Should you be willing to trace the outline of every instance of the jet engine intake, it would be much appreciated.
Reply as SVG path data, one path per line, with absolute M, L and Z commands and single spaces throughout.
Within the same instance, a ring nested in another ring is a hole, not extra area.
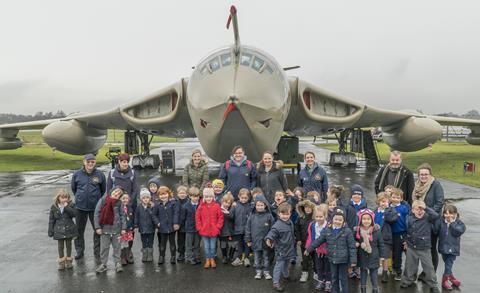
M 90 153 L 96 153 L 103 145 L 106 141 L 107 137 L 107 130 L 89 127 L 84 123 L 73 120 L 69 120 L 65 121 L 60 121 L 54 122 L 48 125 L 43 129 L 42 134 L 44 141 L 51 147 L 63 152 L 74 155 L 80 155 Z
M 414 117 L 410 117 L 403 121 L 386 127 L 382 127 L 383 137 L 385 143 L 395 150 L 408 152 L 420 150 L 434 143 L 442 137 L 442 126 L 434 120 L 428 118 Z

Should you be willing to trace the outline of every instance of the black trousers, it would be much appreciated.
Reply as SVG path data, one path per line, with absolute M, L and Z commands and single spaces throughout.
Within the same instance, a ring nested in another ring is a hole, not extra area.
M 307 256 L 304 255 L 305 250 L 306 250 L 305 246 L 305 242 L 302 241 L 301 246 L 300 244 L 302 259 L 301 263 L 302 271 L 308 272 L 312 267 L 312 254 Z
M 94 231 L 93 232 L 94 256 L 98 258 L 100 257 L 100 236 L 95 232 L 94 223 L 94 211 L 83 211 L 76 208 L 76 216 L 75 221 L 77 226 L 78 232 L 78 237 L 74 240 L 75 248 L 77 254 L 84 254 L 85 246 L 84 234 L 87 222 L 89 220 Z
M 438 235 L 435 235 L 432 231 L 431 238 L 431 251 L 432 261 L 435 272 L 436 272 L 438 266 L 439 260 L 439 255 L 437 249 Z
M 145 234 L 141 234 L 142 248 L 153 248 L 154 238 L 155 233 L 143 233 Z
M 393 234 L 393 255 L 392 253 L 393 262 L 392 267 L 394 272 L 402 272 L 401 265 L 402 267 L 402 255 L 404 250 L 403 247 L 403 236 L 400 234 Z
M 184 256 L 185 254 L 185 246 L 186 238 L 186 234 L 187 233 L 178 231 L 176 232 L 177 236 L 177 240 L 178 252 L 181 256 Z
M 170 250 L 171 256 L 176 256 L 176 253 L 175 232 L 171 232 L 173 233 L 157 233 L 157 235 L 159 242 L 159 248 L 160 256 L 165 256 L 166 246 L 168 241 L 170 246 Z
M 62 239 L 58 240 L 58 252 L 59 258 L 63 258 L 65 256 L 64 251 L 66 248 L 66 255 L 67 257 L 71 257 L 72 247 L 72 239 L 70 238 L 66 239 Z

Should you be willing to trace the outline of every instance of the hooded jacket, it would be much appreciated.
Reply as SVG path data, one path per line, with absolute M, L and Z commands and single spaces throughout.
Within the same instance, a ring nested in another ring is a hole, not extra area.
M 252 211 L 252 206 L 250 202 L 244 203 L 239 202 L 241 201 L 236 201 L 236 205 L 230 209 L 230 212 L 229 217 L 234 220 L 233 221 L 234 225 L 234 235 L 244 235 L 245 233 L 245 227 L 249 216 Z
M 444 218 L 442 217 L 435 222 L 434 228 L 434 232 L 438 235 L 439 242 L 438 243 L 438 251 L 442 254 L 460 256 L 460 245 L 461 235 L 466 231 L 466 227 L 464 223 L 458 218 L 453 222 L 449 224 L 446 223 Z
M 359 204 L 354 204 L 352 200 L 351 199 L 349 204 L 346 208 L 346 221 L 349 228 L 354 229 L 352 228 L 358 225 L 358 219 L 357 214 L 360 210 L 365 209 L 367 208 L 367 204 L 363 196 Z
M 224 192 L 230 191 L 234 197 L 235 200 L 238 199 L 238 193 L 241 188 L 246 188 L 252 190 L 256 186 L 256 182 L 257 174 L 255 165 L 249 161 L 245 155 L 243 161 L 239 165 L 234 161 L 233 157 L 228 161 L 222 165 L 219 175 L 219 178 L 225 183 L 225 187 Z
M 275 221 L 270 211 L 268 202 L 266 198 L 262 195 L 257 195 L 255 202 L 255 205 L 258 201 L 265 203 L 265 209 L 263 212 L 259 212 L 254 208 L 247 220 L 245 231 L 245 242 L 252 242 L 252 247 L 253 251 L 260 251 L 266 249 L 267 247 L 265 244 L 264 239 L 270 229 L 273 225 Z
M 281 261 L 290 260 L 296 257 L 295 243 L 294 232 L 294 224 L 289 220 L 285 221 L 278 219 L 272 227 L 265 238 L 273 241 L 275 253 L 275 258 Z
M 223 225 L 224 220 L 224 216 L 218 203 L 213 200 L 210 204 L 203 201 L 197 209 L 195 217 L 196 217 L 196 227 L 200 236 L 209 237 L 216 237 L 219 235 Z
M 194 204 L 189 200 L 188 200 L 183 207 L 184 207 L 185 219 L 184 229 L 185 233 L 196 233 L 197 231 L 195 221 L 196 216 L 196 212 L 200 204 L 200 202 L 196 203 L 198 204 Z
M 139 192 L 137 181 L 137 173 L 130 167 L 125 171 L 121 171 L 118 164 L 115 168 L 110 171 L 107 180 L 107 194 L 109 194 L 113 186 L 121 186 L 125 193 L 129 194 L 130 198 L 130 205 L 135 210 L 137 206 L 137 199 Z
M 282 169 L 282 162 L 274 162 L 270 170 L 266 171 L 264 164 L 260 163 L 257 170 L 257 186 L 261 188 L 266 198 L 269 203 L 273 203 L 274 197 L 276 191 L 281 190 L 285 192 L 288 188 L 287 180 L 285 175 Z
M 185 166 L 184 171 L 182 178 L 182 185 L 189 187 L 196 187 L 202 190 L 205 186 L 209 179 L 208 165 L 204 159 L 200 161 L 198 166 L 195 165 L 191 159 L 190 163 Z
M 75 211 L 72 206 L 68 206 L 64 207 L 62 212 L 56 204 L 52 205 L 50 210 L 48 232 L 48 236 L 56 240 L 66 239 L 70 239 L 78 236 L 78 231 L 73 219 L 75 216 Z
M 232 217 L 228 214 L 224 214 L 224 222 L 219 236 L 222 237 L 230 237 L 234 235 L 234 221 Z M 232 208 L 231 208 L 228 210 L 230 214 L 230 212 Z
M 154 183 L 157 187 L 157 191 L 162 184 L 160 180 L 156 177 L 151 177 L 147 182 L 147 187 L 149 190 L 150 191 L 149 187 L 151 183 Z M 159 203 L 159 199 L 157 193 L 154 193 L 150 192 L 151 198 L 151 200 L 154 206 Z
M 309 200 L 303 200 L 296 205 L 296 208 L 298 215 L 297 219 L 295 223 L 295 237 L 296 241 L 301 241 L 303 245 L 304 244 L 305 244 L 308 235 L 308 227 L 313 217 L 313 212 L 315 208 L 315 204 Z M 313 211 L 309 214 L 306 214 L 305 209 L 306 206 L 310 207 L 311 211 Z
M 72 177 L 71 184 L 71 188 L 73 192 L 75 199 L 75 207 L 76 209 L 89 212 L 94 211 L 97 203 L 104 194 L 106 190 L 106 179 L 104 174 L 100 171 L 95 168 L 91 173 L 87 173 L 83 167 L 75 172 Z
M 144 207 L 141 203 L 137 208 L 135 212 L 135 227 L 139 229 L 138 230 L 140 234 L 147 234 L 154 233 L 155 231 L 155 220 L 153 216 L 153 208 L 151 207 Z
M 169 200 L 164 203 L 161 202 L 153 207 L 153 215 L 155 224 L 158 228 L 159 233 L 167 234 L 175 232 L 172 225 L 180 225 L 180 208 L 178 202 L 175 200 Z

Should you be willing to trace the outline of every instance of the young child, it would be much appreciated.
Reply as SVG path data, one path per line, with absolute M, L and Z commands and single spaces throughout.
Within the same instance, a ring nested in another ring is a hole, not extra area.
M 273 273 L 273 288 L 277 291 L 284 291 L 284 286 L 281 278 L 286 281 L 289 277 L 288 267 L 292 258 L 296 257 L 294 231 L 294 224 L 290 221 L 291 211 L 291 205 L 285 202 L 278 205 L 278 219 L 272 227 L 265 238 L 267 246 L 274 249 L 275 253 L 275 263 Z
M 152 209 L 158 202 L 158 189 L 161 185 L 161 184 L 160 180 L 156 177 L 152 177 L 147 181 L 147 185 L 148 189 L 150 192 L 151 197 Z
M 186 253 L 185 259 L 188 264 L 195 265 L 200 263 L 200 242 L 201 238 L 197 231 L 195 220 L 197 210 L 199 206 L 200 193 L 198 187 L 191 187 L 188 191 L 190 200 L 185 203 L 184 207 L 185 213 Z
M 304 193 L 304 189 L 301 187 L 295 187 L 293 191 L 293 195 L 296 199 L 297 202 L 299 202 L 305 199 Z
M 359 210 L 358 217 L 358 221 L 359 225 L 355 228 L 355 237 L 357 249 L 357 253 L 358 265 L 361 270 L 361 293 L 366 293 L 366 286 L 369 273 L 372 286 L 372 293 L 378 293 L 378 270 L 381 261 L 385 260 L 386 254 L 379 225 L 375 225 L 375 216 L 374 212 L 368 209 Z
M 186 238 L 185 227 L 186 214 L 185 205 L 189 201 L 187 191 L 187 187 L 182 185 L 177 187 L 177 199 L 179 207 L 179 221 L 180 229 L 176 232 L 177 236 L 177 245 L 179 254 L 177 260 L 179 262 L 185 261 L 185 242 Z
M 278 218 L 277 211 L 278 208 L 281 203 L 286 202 L 286 196 L 284 192 L 282 191 L 276 191 L 274 195 L 274 201 L 272 205 L 271 206 L 271 210 L 274 217 L 276 219 Z
M 387 185 L 384 187 L 384 191 L 386 195 L 386 196 L 390 198 L 394 189 L 395 189 L 395 186 L 391 185 Z
M 351 192 L 351 198 L 349 203 L 346 208 L 346 219 L 348 227 L 353 230 L 355 226 L 359 225 L 358 221 L 358 217 L 357 215 L 360 210 L 368 208 L 366 202 L 364 198 L 364 193 L 363 188 L 359 185 L 354 185 L 350 188 Z M 349 278 L 360 278 L 360 269 L 357 267 L 353 267 L 349 274 Z
M 122 203 L 121 207 L 121 211 L 124 215 L 126 222 L 126 233 L 122 234 L 120 240 L 121 252 L 121 264 L 124 266 L 128 264 L 133 264 L 133 254 L 130 248 L 133 246 L 134 232 L 134 210 L 130 203 L 130 196 L 125 192 L 120 199 Z
M 297 221 L 295 223 L 295 238 L 296 242 L 300 245 L 302 256 L 302 260 L 301 264 L 302 268 L 302 273 L 300 278 L 300 282 L 307 282 L 308 278 L 308 272 L 312 266 L 311 259 L 311 255 L 305 256 L 304 254 L 307 237 L 307 233 L 308 227 L 310 223 L 313 219 L 313 211 L 316 205 L 311 201 L 307 199 L 302 201 L 298 203 L 296 207 L 298 215 Z
M 334 214 L 335 214 L 337 210 L 341 210 L 343 214 L 346 214 L 346 212 L 343 206 L 338 206 L 338 200 L 333 197 L 329 198 L 327 198 L 328 211 L 327 216 L 327 221 L 330 225 L 332 223 Z
M 327 242 L 327 254 L 330 264 L 332 283 L 332 291 L 348 293 L 347 270 L 349 263 L 351 267 L 355 267 L 357 258 L 356 251 L 355 242 L 352 234 L 352 230 L 345 225 L 345 216 L 342 210 L 337 209 L 333 217 L 331 226 L 325 229 L 316 240 L 314 240 L 306 250 L 305 254 L 309 254 L 323 243 Z
M 317 276 L 317 282 L 314 290 L 330 292 L 331 290 L 330 264 L 327 257 L 326 243 L 324 243 L 316 248 L 315 252 L 313 252 L 313 258 L 314 262 L 315 272 Z M 325 204 L 320 204 L 319 206 L 315 206 L 313 216 L 314 214 L 314 221 L 310 222 L 308 226 L 307 233 L 307 239 L 305 244 L 305 248 L 308 248 L 313 241 L 320 237 L 322 231 L 326 229 L 328 224 L 327 222 L 328 206 Z
M 58 242 L 58 252 L 59 256 L 58 261 L 58 270 L 70 269 L 74 266 L 72 264 L 73 258 L 71 257 L 72 247 L 72 240 L 78 235 L 77 228 L 73 220 L 75 216 L 75 211 L 72 206 L 72 197 L 63 189 L 59 189 L 53 199 L 53 203 L 50 209 L 48 232 L 48 236 L 51 237 Z M 65 255 L 65 251 L 66 249 L 66 257 Z
M 225 264 L 230 263 L 233 259 L 234 254 L 236 246 L 236 242 L 234 240 L 234 224 L 233 220 L 230 216 L 230 210 L 234 201 L 233 195 L 230 193 L 226 193 L 221 200 L 221 210 L 224 215 L 224 223 L 219 236 L 219 241 L 222 254 L 222 263 Z
M 165 260 L 165 255 L 167 240 L 168 240 L 170 247 L 170 264 L 176 264 L 176 255 L 175 232 L 180 229 L 179 222 L 180 224 L 179 213 L 179 206 L 177 201 L 173 200 L 171 190 L 165 186 L 160 186 L 158 190 L 158 196 L 159 200 L 158 204 L 154 206 L 153 215 L 158 231 L 157 235 L 159 242 L 159 254 L 158 265 L 163 264 Z
M 253 188 L 251 193 L 252 197 L 252 200 L 251 201 L 254 209 L 255 202 L 256 200 L 256 196 L 261 194 L 262 196 L 263 194 L 263 192 L 261 188 L 260 187 L 256 187 L 254 188 Z
M 121 212 L 121 204 L 120 198 L 123 194 L 122 188 L 118 186 L 114 186 L 111 190 L 110 193 L 102 197 L 97 203 L 94 215 L 94 224 L 96 232 L 101 237 L 100 241 L 101 247 L 101 264 L 96 269 L 96 273 L 104 273 L 107 269 L 107 263 L 109 254 L 110 246 L 111 245 L 113 249 L 113 254 L 115 265 L 115 269 L 117 273 L 124 272 L 120 260 L 120 236 L 126 232 L 126 220 L 123 212 Z
M 309 191 L 306 198 L 311 201 L 316 205 L 319 205 L 321 202 L 321 197 L 319 192 L 315 191 Z
M 392 221 L 386 220 L 391 225 L 392 231 L 392 236 L 393 244 L 392 248 L 393 270 L 395 273 L 395 280 L 401 281 L 402 275 L 402 254 L 404 250 L 403 244 L 405 235 L 407 230 L 406 221 L 407 216 L 410 212 L 410 207 L 406 201 L 403 201 L 403 191 L 399 189 L 395 188 L 392 191 L 390 199 L 390 207 L 394 210 L 397 215 L 396 220 L 392 219 Z
M 153 214 L 153 204 L 151 200 L 151 195 L 150 190 L 146 188 L 142 188 L 139 195 L 140 197 L 140 204 L 137 208 L 135 212 L 135 216 L 134 227 L 137 228 L 141 236 L 142 246 L 142 262 L 153 262 L 153 246 L 155 230 L 155 224 Z
M 223 225 L 224 217 L 219 205 L 215 200 L 214 190 L 211 188 L 204 188 L 203 193 L 203 201 L 196 211 L 196 226 L 199 234 L 202 238 L 204 246 L 205 258 L 206 258 L 204 268 L 216 268 L 215 255 L 216 257 L 216 244 L 217 238 Z
M 248 218 L 245 231 L 245 240 L 254 253 L 254 261 L 256 272 L 255 279 L 260 280 L 263 275 L 268 280 L 272 279 L 269 270 L 269 253 L 270 251 L 264 240 L 265 237 L 273 225 L 275 221 L 271 213 L 270 212 L 268 202 L 264 195 L 258 194 L 255 200 L 255 207 L 251 214 Z
M 417 275 L 419 261 L 421 263 L 425 277 L 424 282 L 430 287 L 430 291 L 436 293 L 440 293 L 437 282 L 436 274 L 433 266 L 431 254 L 431 241 L 432 225 L 440 216 L 432 209 L 426 206 L 424 202 L 416 199 L 412 204 L 412 212 L 408 215 L 406 223 L 407 229 L 405 245 L 406 247 L 405 273 L 402 277 L 402 282 L 400 286 L 403 288 L 407 288 L 415 283 Z
M 343 207 L 343 203 L 341 199 L 344 188 L 342 185 L 330 185 L 327 191 L 327 202 L 330 198 L 335 199 L 336 202 L 336 206 L 341 207 Z
M 220 179 L 214 179 L 212 182 L 212 186 L 214 190 L 216 202 L 220 204 L 222 198 L 224 194 L 223 189 L 224 191 L 224 182 Z
M 443 208 L 443 217 L 437 220 L 434 227 L 437 235 L 438 233 L 439 241 L 438 248 L 443 260 L 445 264 L 445 268 L 442 279 L 442 287 L 448 290 L 454 289 L 451 286 L 460 287 L 461 283 L 459 280 L 454 277 L 452 270 L 456 257 L 460 255 L 460 240 L 461 236 L 466 230 L 465 224 L 461 221 L 457 209 L 454 205 L 448 204 Z
M 391 256 L 393 244 L 393 240 L 392 229 L 390 223 L 394 223 L 398 219 L 398 215 L 393 207 L 389 207 L 389 199 L 385 192 L 380 192 L 377 196 L 377 203 L 378 207 L 375 211 L 375 222 L 380 228 L 386 256 L 382 263 L 382 283 L 388 282 L 388 260 Z
M 244 266 L 249 267 L 250 265 L 250 261 L 248 257 L 250 252 L 250 250 L 245 241 L 245 228 L 247 221 L 248 217 L 252 211 L 252 207 L 249 201 L 250 199 L 250 193 L 248 189 L 242 187 L 238 194 L 238 201 L 236 201 L 234 206 L 230 210 L 229 218 L 233 219 L 234 227 L 234 238 L 237 244 L 236 250 L 234 256 L 234 260 L 231 264 L 234 266 L 239 266 L 243 264 Z M 243 262 L 242 259 L 242 254 L 244 254 L 243 257 Z

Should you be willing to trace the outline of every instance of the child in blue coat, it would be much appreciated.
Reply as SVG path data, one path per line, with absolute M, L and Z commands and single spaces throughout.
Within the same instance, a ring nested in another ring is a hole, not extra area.
M 150 191 L 146 188 L 142 188 L 140 192 L 140 204 L 137 208 L 135 212 L 135 216 L 134 227 L 137 228 L 141 238 L 142 244 L 142 262 L 153 262 L 153 246 L 155 230 L 155 224 L 153 214 L 153 203 L 151 199 Z
M 454 289 L 451 286 L 458 287 L 461 285 L 460 281 L 454 277 L 452 268 L 455 261 L 456 257 L 460 255 L 460 242 L 461 236 L 466 230 L 465 224 L 461 221 L 456 206 L 448 204 L 443 208 L 443 217 L 437 220 L 434 227 L 435 233 L 438 234 L 439 240 L 438 249 L 442 256 L 442 258 L 445 264 L 445 268 L 442 280 L 442 287 L 448 290 Z

